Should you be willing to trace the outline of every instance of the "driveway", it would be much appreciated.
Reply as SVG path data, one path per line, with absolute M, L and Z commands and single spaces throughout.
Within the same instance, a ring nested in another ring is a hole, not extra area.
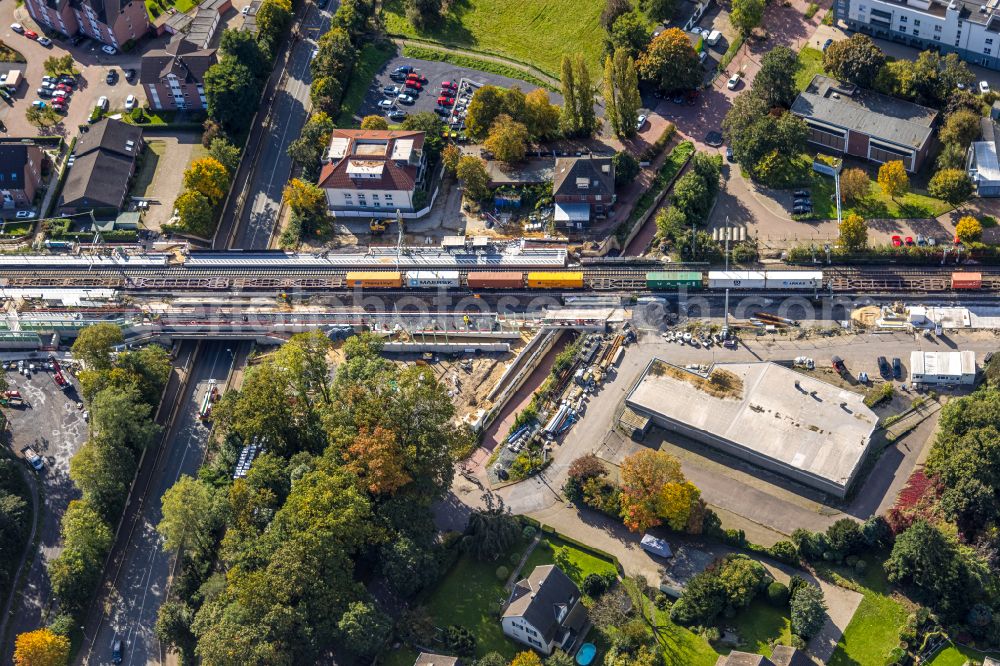
M 201 133 L 196 131 L 173 131 L 161 133 L 155 130 L 145 132 L 147 146 L 143 158 L 143 166 L 137 173 L 131 189 L 131 196 L 145 198 L 151 201 L 151 205 L 143 217 L 143 226 L 149 229 L 157 230 L 170 219 L 174 206 L 174 201 L 183 189 L 183 173 L 191 162 L 204 154 L 205 150 L 201 144 Z
M 10 422 L 11 448 L 19 457 L 21 448 L 31 445 L 45 460 L 43 470 L 36 475 L 44 504 L 38 524 L 38 549 L 28 568 L 20 593 L 20 598 L 15 601 L 6 636 L 9 642 L 18 634 L 46 625 L 52 599 L 50 583 L 46 570 L 46 563 L 60 554 L 60 522 L 69 502 L 80 495 L 69 478 L 69 461 L 86 440 L 87 428 L 82 412 L 76 408 L 77 396 L 75 387 L 64 393 L 56 385 L 50 372 L 37 372 L 28 380 L 15 371 L 6 371 L 11 390 L 19 390 L 29 403 L 29 407 L 4 410 Z M 2 664 L 10 663 L 12 645 L 0 646 Z
M 67 40 L 54 38 L 51 47 L 45 47 L 12 31 L 9 25 L 15 21 L 43 35 L 43 32 L 31 18 L 26 8 L 13 2 L 0 3 L 0 39 L 23 54 L 28 63 L 14 66 L 23 71 L 26 81 L 17 92 L 14 105 L 0 104 L 0 119 L 6 124 L 8 136 L 37 136 L 41 132 L 26 121 L 24 114 L 31 102 L 39 98 L 36 92 L 44 75 L 43 64 L 46 58 L 71 53 L 80 72 L 77 88 L 73 94 L 63 123 L 55 128 L 55 133 L 70 136 L 76 134 L 76 127 L 87 122 L 99 96 L 108 96 L 111 109 L 122 109 L 127 95 L 133 94 L 144 104 L 145 96 L 136 76 L 135 83 L 129 84 L 123 75 L 123 69 L 139 69 L 140 52 L 161 42 L 154 40 L 143 42 L 142 49 L 137 49 L 128 54 L 120 53 L 114 56 L 103 54 L 98 43 L 89 39 L 72 48 Z M 113 86 L 106 83 L 106 76 L 110 68 L 118 69 L 119 78 Z

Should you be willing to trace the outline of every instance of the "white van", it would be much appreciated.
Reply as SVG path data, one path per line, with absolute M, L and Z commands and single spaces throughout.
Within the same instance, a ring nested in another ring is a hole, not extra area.
M 109 107 L 109 99 L 105 96 L 101 96 L 98 100 L 96 106 L 103 111 L 107 111 Z
M 711 46 L 715 46 L 720 40 L 722 35 L 720 31 L 716 30 L 712 30 L 709 34 L 705 41 Z

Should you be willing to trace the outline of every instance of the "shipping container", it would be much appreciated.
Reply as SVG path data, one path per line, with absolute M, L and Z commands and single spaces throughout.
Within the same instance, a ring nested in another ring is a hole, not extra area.
M 421 270 L 419 271 L 408 271 L 406 274 L 406 285 L 411 288 L 460 287 L 460 279 L 458 271 L 441 270 Z
M 529 272 L 527 275 L 527 286 L 530 288 L 583 288 L 583 272 Z
M 670 289 L 682 287 L 693 288 L 702 288 L 702 273 L 697 271 L 669 271 L 667 272 L 650 272 L 646 274 L 647 286 L 650 289 Z
M 978 272 L 952 272 L 952 289 L 980 289 L 982 286 L 982 274 Z
M 713 289 L 718 288 L 747 289 L 761 289 L 765 288 L 765 273 L 761 271 L 710 271 L 708 274 L 708 286 Z
M 401 273 L 397 272 L 375 271 L 354 271 L 346 273 L 346 282 L 348 287 L 383 288 L 402 287 L 402 278 Z
M 823 282 L 823 273 L 820 271 L 767 271 L 765 275 L 765 285 L 767 289 L 814 289 L 822 286 Z
M 518 289 L 524 287 L 524 277 L 522 272 L 469 272 L 467 275 L 467 284 L 470 289 Z

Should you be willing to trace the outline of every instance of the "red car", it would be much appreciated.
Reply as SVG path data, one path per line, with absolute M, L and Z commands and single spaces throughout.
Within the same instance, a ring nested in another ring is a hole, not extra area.
M 56 86 L 56 90 L 61 90 L 70 93 L 73 91 L 72 87 L 64 83 L 61 83 Z
M 892 242 L 893 246 L 898 247 L 902 246 L 902 239 L 899 235 L 896 235 L 892 236 Z
M 443 106 L 452 106 L 455 100 L 452 97 L 440 96 L 437 101 L 438 105 Z
M 407 82 L 414 81 L 418 82 L 425 85 L 428 81 L 426 77 L 420 75 L 415 73 L 412 73 L 408 75 L 406 80 Z
M 422 86 L 419 82 L 415 81 L 407 81 L 405 84 L 405 88 L 418 91 L 422 91 Z
M 35 32 L 31 30 L 26 30 L 23 34 L 24 34 L 24 36 L 30 39 L 35 40 L 37 39 L 39 35 Z
M 915 244 L 913 238 L 909 236 L 907 236 L 904 240 L 905 245 L 909 246 L 913 246 Z
M 63 112 L 66 110 L 66 106 L 63 102 L 56 101 L 51 104 L 51 107 L 55 110 L 59 112 Z
M 453 82 L 449 81 L 443 81 L 441 84 L 442 88 L 454 90 L 457 90 L 457 84 Z

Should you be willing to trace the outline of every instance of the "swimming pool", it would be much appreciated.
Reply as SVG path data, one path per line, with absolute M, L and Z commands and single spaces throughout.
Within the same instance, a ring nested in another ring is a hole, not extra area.
M 576 663 L 580 666 L 589 666 L 594 659 L 596 655 L 597 650 L 595 645 L 591 643 L 585 643 L 579 649 L 576 656 Z

